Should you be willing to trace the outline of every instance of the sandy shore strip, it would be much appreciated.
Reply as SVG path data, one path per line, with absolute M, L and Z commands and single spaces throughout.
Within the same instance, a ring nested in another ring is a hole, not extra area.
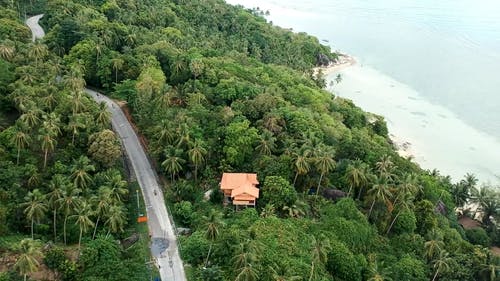
M 393 134 L 389 134 L 390 139 L 394 145 L 397 151 L 397 152 L 401 157 L 406 158 L 414 159 L 416 155 L 411 143 Z
M 318 67 L 313 68 L 314 74 L 315 75 L 317 75 L 320 70 L 324 76 L 328 76 L 330 74 L 341 70 L 345 68 L 353 65 L 356 64 L 356 59 L 353 57 L 349 55 L 343 53 L 337 52 L 338 56 L 337 60 L 335 62 L 331 62 L 328 66 L 324 66 Z

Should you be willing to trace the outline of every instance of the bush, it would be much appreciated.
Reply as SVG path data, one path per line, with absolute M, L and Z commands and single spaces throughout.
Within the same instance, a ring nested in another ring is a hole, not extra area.
M 403 211 L 399 216 L 394 224 L 393 228 L 393 232 L 397 234 L 410 233 L 410 234 L 414 232 L 416 228 L 416 219 L 415 214 L 411 211 Z
M 361 268 L 352 252 L 342 243 L 336 240 L 331 241 L 332 250 L 328 254 L 328 260 L 326 266 L 328 271 L 334 278 L 334 280 L 353 281 L 361 281 Z
M 392 274 L 392 280 L 418 281 L 423 281 L 428 280 L 427 275 L 427 267 L 422 261 L 409 256 L 405 256 L 398 261 L 392 266 L 390 271 Z
M 490 239 L 486 232 L 483 228 L 475 228 L 471 229 L 468 229 L 465 231 L 467 240 L 472 244 L 481 245 L 485 247 L 489 247 L 490 243 Z
M 187 201 L 182 201 L 174 204 L 173 210 L 173 214 L 174 216 L 183 226 L 190 227 L 193 219 L 193 211 L 191 202 Z
M 262 199 L 260 200 L 262 204 L 273 204 L 277 210 L 282 210 L 284 206 L 292 206 L 296 202 L 297 198 L 297 193 L 293 186 L 285 179 L 281 177 L 277 176 L 266 176 L 262 190 Z

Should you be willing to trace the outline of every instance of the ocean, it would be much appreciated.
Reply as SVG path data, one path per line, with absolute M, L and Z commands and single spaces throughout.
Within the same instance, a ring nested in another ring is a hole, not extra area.
M 356 57 L 357 64 L 339 71 L 343 82 L 327 87 L 338 96 L 350 99 L 367 111 L 382 115 L 386 118 L 391 136 L 399 143 L 408 142 L 408 150 L 423 169 L 437 169 L 444 175 L 450 175 L 454 181 L 458 181 L 467 173 L 474 173 L 481 182 L 499 183 L 500 169 L 500 2 L 495 0 L 444 0 L 440 1 L 422 0 L 417 1 L 401 0 L 321 0 L 309 1 L 287 0 L 225 0 L 231 4 L 239 4 L 249 8 L 258 8 L 271 12 L 267 19 L 276 25 L 313 35 L 332 48 Z M 328 78 L 333 79 L 338 73 L 334 73 Z

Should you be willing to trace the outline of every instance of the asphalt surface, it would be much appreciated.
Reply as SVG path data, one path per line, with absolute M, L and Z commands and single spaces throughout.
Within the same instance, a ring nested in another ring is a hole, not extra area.
M 183 264 L 179 254 L 173 223 L 170 219 L 166 208 L 162 191 L 158 183 L 156 173 L 152 168 L 135 132 L 122 111 L 116 103 L 107 97 L 95 91 L 88 89 L 84 89 L 92 98 L 98 102 L 105 102 L 112 115 L 112 125 L 114 130 L 119 136 L 130 162 L 142 192 L 147 212 L 148 222 L 148 226 L 151 238 L 150 244 L 152 254 L 163 281 L 186 281 Z M 31 30 L 33 37 L 33 41 L 42 37 L 46 34 L 38 23 L 43 14 L 26 19 L 26 23 Z

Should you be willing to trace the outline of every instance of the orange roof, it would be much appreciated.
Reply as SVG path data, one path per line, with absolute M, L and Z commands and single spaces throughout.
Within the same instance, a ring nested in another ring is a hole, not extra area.
M 257 180 L 257 174 L 237 173 L 223 173 L 222 179 L 220 183 L 221 188 L 222 190 L 229 189 L 231 190 L 245 185 L 249 184 L 254 186 L 260 183 Z
M 245 197 L 244 195 L 250 196 L 254 198 L 258 198 L 259 196 L 259 189 L 253 186 L 245 186 L 235 189 L 233 189 L 231 193 L 231 197 Z
M 255 186 L 260 183 L 257 180 L 257 174 L 235 173 L 223 173 L 222 179 L 220 184 L 221 190 L 231 190 L 231 197 L 240 196 L 247 198 L 250 196 L 254 198 L 259 198 L 259 189 Z

